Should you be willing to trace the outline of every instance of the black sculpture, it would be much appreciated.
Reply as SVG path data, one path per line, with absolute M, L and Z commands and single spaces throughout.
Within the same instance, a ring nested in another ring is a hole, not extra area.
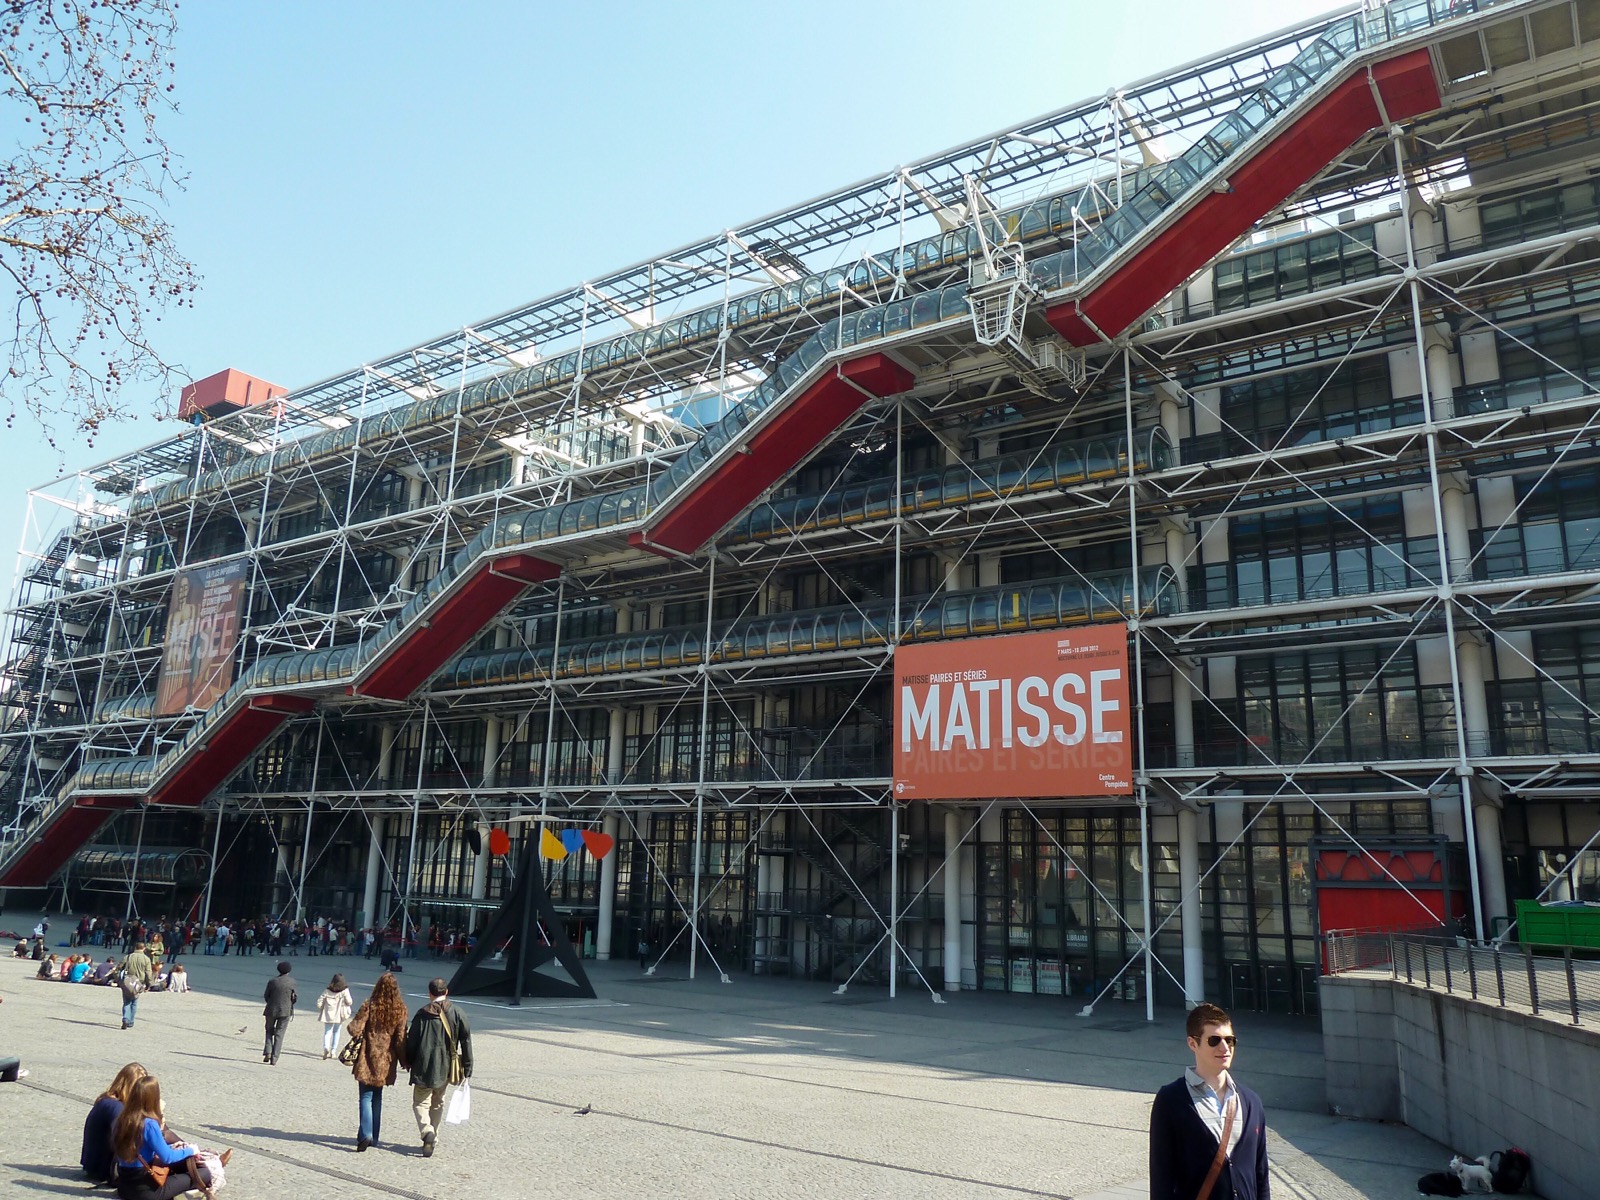
M 544 887 L 535 841 L 529 839 L 512 893 L 498 909 L 448 985 L 451 996 L 508 996 L 512 1005 L 519 1004 L 522 997 L 547 998 L 598 998 L 589 980 Z M 568 979 L 544 970 L 554 964 L 565 971 Z

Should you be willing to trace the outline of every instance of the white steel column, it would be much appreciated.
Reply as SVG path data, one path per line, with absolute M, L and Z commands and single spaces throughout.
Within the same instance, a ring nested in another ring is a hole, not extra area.
M 1445 623 L 1453 702 L 1458 718 L 1456 724 L 1456 759 L 1469 863 L 1473 922 L 1479 938 L 1488 938 L 1490 931 L 1484 903 L 1485 877 L 1478 849 L 1474 815 L 1471 754 L 1465 730 L 1461 664 L 1456 646 L 1456 621 L 1455 574 L 1443 508 L 1444 477 L 1439 464 L 1438 420 L 1454 408 L 1448 392 L 1442 401 L 1436 400 L 1434 382 L 1450 384 L 1450 374 L 1432 365 L 1429 356 L 1430 339 L 1423 320 L 1422 294 L 1417 269 L 1417 242 L 1412 225 L 1418 214 L 1412 188 L 1403 186 L 1401 196 L 1409 298 L 1422 393 L 1422 404 L 1431 496 L 1434 509 L 1436 543 L 1441 572 L 1440 601 Z M 1403 183 L 1407 177 L 1404 147 L 1399 127 L 1390 130 L 1397 176 Z
M 213 843 L 204 897 L 200 924 L 202 931 L 209 922 L 220 843 L 220 838 L 225 805 L 220 802 L 215 817 L 215 824 L 213 834 Z
M 371 831 L 366 861 L 365 880 L 362 911 L 358 923 L 364 927 L 375 927 L 377 923 L 376 908 L 383 854 L 383 842 L 386 820 L 385 815 L 377 814 L 370 819 Z
M 608 813 L 602 820 L 602 832 L 613 840 L 611 852 L 601 861 L 599 891 L 599 909 L 596 936 L 596 955 L 598 960 L 609 960 L 612 955 L 613 927 L 615 920 L 616 884 L 620 851 L 616 843 L 619 829 L 619 821 L 616 815 Z
M 1480 786 L 1474 786 L 1474 800 L 1473 813 L 1483 891 L 1483 902 L 1487 927 L 1485 937 L 1493 936 L 1496 919 L 1510 915 L 1504 880 L 1504 870 L 1501 834 L 1501 806 L 1495 799 L 1484 794 Z
M 497 786 L 497 767 L 501 744 L 502 722 L 498 716 L 491 716 L 485 720 L 485 737 L 482 764 L 482 787 L 493 788 Z
M 477 822 L 475 827 L 480 839 L 479 851 L 474 855 L 470 895 L 472 900 L 480 901 L 486 898 L 491 853 L 488 844 L 490 826 L 483 822 Z M 476 918 L 476 909 L 472 914 Z
M 392 722 L 383 722 L 379 728 L 380 741 L 377 768 L 377 780 L 380 785 L 386 785 L 391 781 L 393 751 L 397 730 Z
M 891 798 L 890 803 L 891 820 L 890 841 L 890 888 L 888 934 L 889 938 L 889 999 L 896 999 L 898 966 L 897 922 L 899 849 L 899 805 Z
M 608 709 L 607 771 L 606 782 L 614 787 L 622 783 L 624 768 L 624 756 L 626 733 L 626 710 L 619 706 Z
M 616 843 L 619 830 L 619 818 L 609 810 L 602 819 L 602 833 L 612 839 L 612 850 L 601 860 L 598 901 L 599 906 L 595 943 L 597 960 L 611 959 L 615 918 L 616 884 L 620 851 Z M 626 731 L 626 710 L 618 705 L 608 711 L 607 782 L 614 786 L 622 782 Z
M 1471 821 L 1475 838 L 1484 922 L 1483 937 L 1492 936 L 1496 919 L 1508 916 L 1500 823 L 1501 807 L 1475 774 L 1464 780 L 1471 793 Z M 1462 728 L 1469 756 L 1489 753 L 1490 723 L 1483 644 L 1476 631 L 1456 627 L 1454 648 L 1460 683 Z M 1470 556 L 1466 490 L 1471 484 L 1455 474 L 1441 479 L 1441 511 L 1446 545 L 1451 556 L 1451 577 L 1464 570 Z M 1433 360 L 1430 354 L 1430 376 L 1433 372 Z
M 1186 1005 L 1193 1006 L 1204 1000 L 1204 968 L 1202 938 L 1202 918 L 1199 888 L 1200 884 L 1198 814 L 1188 807 L 1179 807 L 1177 813 L 1180 883 L 1180 915 L 1183 961 L 1183 982 Z
M 1153 866 L 1151 854 L 1148 767 L 1146 748 L 1141 583 L 1142 549 L 1138 523 L 1138 499 L 1132 381 L 1132 351 L 1124 342 L 1122 353 L 1124 372 L 1125 435 L 1130 553 L 1130 594 L 1132 602 L 1128 624 L 1133 643 L 1132 686 L 1134 753 L 1134 779 L 1140 826 L 1140 869 L 1141 877 L 1143 984 L 1147 1021 L 1154 1021 L 1154 1000 L 1155 961 L 1153 947 Z
M 960 848 L 962 835 L 960 810 L 955 805 L 946 809 L 944 817 L 944 860 L 941 869 L 943 877 L 943 958 L 944 990 L 959 993 L 962 984 L 961 957 L 961 877 Z
M 698 780 L 696 795 L 693 853 L 692 900 L 690 916 L 690 943 L 689 976 L 693 980 L 696 975 L 700 929 L 700 913 L 704 838 L 704 801 L 708 778 L 709 730 L 709 695 L 710 679 L 708 665 L 713 649 L 712 637 L 717 557 L 714 551 L 708 558 L 707 611 L 702 645 L 704 649 L 699 667 L 702 683 L 700 722 L 698 745 Z

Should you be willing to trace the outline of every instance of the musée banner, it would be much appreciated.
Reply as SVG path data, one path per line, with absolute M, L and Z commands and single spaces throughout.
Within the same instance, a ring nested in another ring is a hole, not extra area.
M 176 575 L 169 607 L 167 630 L 155 711 L 163 715 L 177 714 L 191 707 L 207 708 L 232 684 L 234 653 L 238 642 L 240 615 L 250 567 L 245 561 L 186 570 Z
M 1133 756 L 1127 626 L 1119 623 L 900 647 L 894 659 L 895 717 L 894 790 L 898 799 L 976 799 L 994 797 L 1078 797 L 1132 794 Z

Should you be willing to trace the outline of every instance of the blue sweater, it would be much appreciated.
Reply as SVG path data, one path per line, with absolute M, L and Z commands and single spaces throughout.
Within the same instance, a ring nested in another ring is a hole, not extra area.
M 86 1175 L 93 1180 L 102 1181 L 110 1178 L 113 1159 L 111 1140 L 113 1127 L 123 1108 L 122 1102 L 110 1096 L 103 1096 L 96 1101 L 86 1119 L 84 1127 L 80 1163 Z
M 1195 1200 L 1218 1148 L 1218 1139 L 1195 1110 L 1185 1078 L 1181 1077 L 1158 1091 L 1152 1110 L 1150 1136 L 1151 1200 Z M 1270 1200 L 1267 1161 L 1264 1109 L 1258 1094 L 1234 1082 L 1241 1104 L 1236 1123 L 1243 1123 L 1242 1135 L 1213 1186 L 1210 1200 Z
M 137 1172 L 146 1164 L 176 1165 L 194 1154 L 191 1149 L 175 1149 L 167 1144 L 162 1134 L 160 1125 L 155 1119 L 147 1117 L 144 1122 L 142 1137 L 137 1157 L 140 1161 L 119 1161 L 119 1166 L 129 1172 Z

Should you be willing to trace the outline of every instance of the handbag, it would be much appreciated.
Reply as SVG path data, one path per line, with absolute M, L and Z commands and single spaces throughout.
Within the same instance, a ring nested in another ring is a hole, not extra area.
M 458 1049 L 453 1033 L 452 1022 L 444 1019 L 441 1013 L 441 1020 L 445 1030 L 450 1057 L 448 1076 L 448 1082 L 452 1085 L 464 1085 L 466 1078 Z
M 1208 1172 L 1197 1195 L 1196 1200 L 1208 1200 L 1228 1155 L 1230 1139 L 1236 1113 L 1243 1102 L 1236 1097 L 1233 1104 L 1228 1109 L 1219 1145 Z
M 157 1163 L 151 1163 L 141 1158 L 140 1162 L 148 1173 L 154 1186 L 158 1189 L 164 1188 L 170 1175 L 171 1170 L 169 1166 Z
M 340 1063 L 347 1066 L 354 1066 L 360 1057 L 365 1039 L 364 1035 L 356 1035 L 348 1040 L 337 1056 Z

